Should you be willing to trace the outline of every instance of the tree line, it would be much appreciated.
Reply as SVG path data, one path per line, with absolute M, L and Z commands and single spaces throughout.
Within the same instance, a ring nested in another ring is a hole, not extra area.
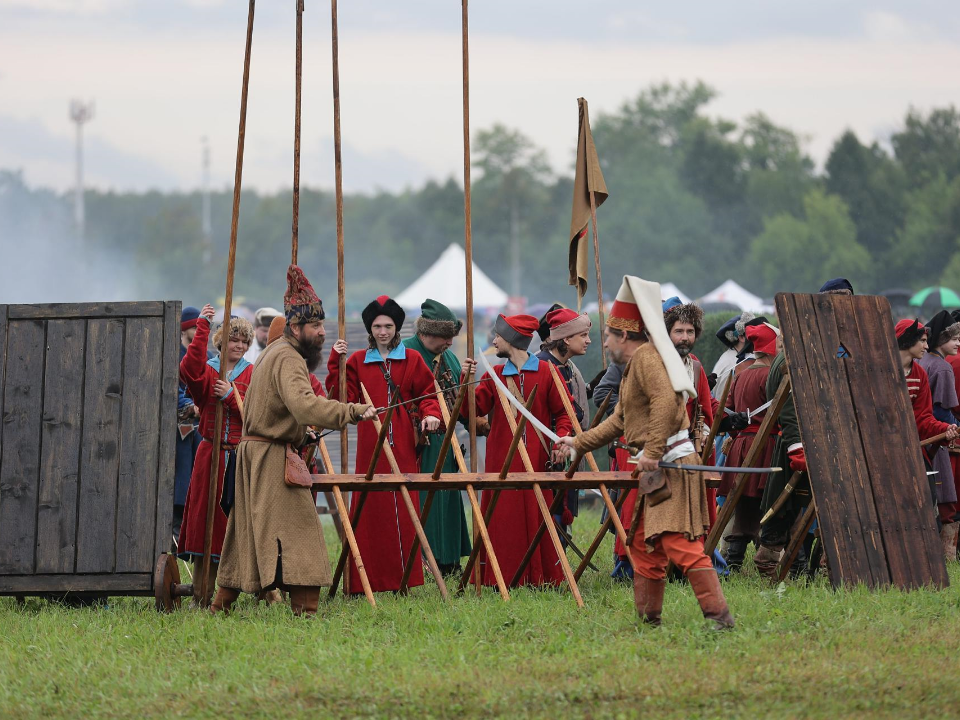
M 814 292 L 826 277 L 847 276 L 859 292 L 960 283 L 960 116 L 953 106 L 924 113 L 910 108 L 889 143 L 865 142 L 849 130 L 837 138 L 822 170 L 817 169 L 797 132 L 777 125 L 760 111 L 738 123 L 706 114 L 716 90 L 700 82 L 651 85 L 614 112 L 594 114 L 592 126 L 610 197 L 598 212 L 605 290 L 613 295 L 624 271 L 676 284 L 695 297 L 730 277 L 767 298 L 780 290 Z M 200 192 L 86 192 L 87 231 L 82 247 L 74 241 L 70 196 L 28 187 L 19 171 L 0 171 L 0 235 L 12 244 L 58 254 L 77 252 L 87 259 L 86 269 L 96 274 L 107 259 L 135 278 L 129 298 L 179 298 L 194 305 L 223 294 L 233 189 L 212 192 L 213 233 L 209 247 L 204 247 Z M 573 167 L 553 168 L 535 139 L 500 124 L 474 135 L 473 230 L 475 262 L 508 292 L 519 291 L 533 302 L 574 302 L 574 290 L 565 284 Z M 451 177 L 398 193 L 349 194 L 344 198 L 345 258 L 348 309 L 358 309 L 376 294 L 398 292 L 415 279 L 452 242 L 463 242 L 463 199 L 461 182 Z M 291 193 L 242 192 L 235 288 L 247 305 L 279 304 L 290 254 Z M 326 302 L 335 304 L 336 236 L 333 192 L 311 188 L 301 191 L 300 262 Z

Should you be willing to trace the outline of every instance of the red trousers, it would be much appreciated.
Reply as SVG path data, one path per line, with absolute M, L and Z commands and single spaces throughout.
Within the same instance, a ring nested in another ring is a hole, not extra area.
M 655 580 L 665 579 L 669 560 L 685 574 L 694 569 L 714 569 L 711 560 L 705 555 L 702 538 L 690 541 L 682 532 L 667 532 L 660 535 L 655 542 L 654 549 L 651 553 L 645 541 L 643 518 L 641 519 L 630 548 L 637 571 L 642 577 Z

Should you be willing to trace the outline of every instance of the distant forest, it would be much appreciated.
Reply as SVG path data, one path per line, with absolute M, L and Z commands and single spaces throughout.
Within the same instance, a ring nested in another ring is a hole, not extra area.
M 594 113 L 592 127 L 610 196 L 598 213 L 605 291 L 615 293 L 624 271 L 662 282 L 670 281 L 695 298 L 730 277 L 765 298 L 779 291 L 815 291 L 825 278 L 847 276 L 859 292 L 960 284 L 960 115 L 953 106 L 922 113 L 910 108 L 887 144 L 865 144 L 850 131 L 837 138 L 821 173 L 805 153 L 802 137 L 758 112 L 739 123 L 708 117 L 706 108 L 716 91 L 701 82 L 650 86 L 613 113 Z M 212 243 L 204 247 L 200 193 L 86 193 L 87 234 L 81 246 L 73 229 L 72 196 L 26 186 L 18 169 L 0 170 L 0 230 L 5 258 L 0 283 L 0 302 L 76 299 L 180 299 L 195 306 L 223 296 L 232 196 L 230 188 L 212 192 Z M 551 168 L 535 139 L 499 125 L 477 132 L 473 140 L 473 237 L 476 263 L 508 292 L 526 295 L 530 302 L 575 302 L 574 290 L 565 284 L 573 167 Z M 353 311 L 377 294 L 398 292 L 415 279 L 452 242 L 463 242 L 463 196 L 459 177 L 399 193 L 351 194 L 344 201 L 348 306 Z M 280 304 L 290 250 L 291 194 L 242 193 L 235 293 L 249 307 Z M 306 188 L 301 195 L 300 263 L 330 308 L 335 305 L 336 277 L 334 194 Z M 519 273 L 510 247 L 519 244 Z

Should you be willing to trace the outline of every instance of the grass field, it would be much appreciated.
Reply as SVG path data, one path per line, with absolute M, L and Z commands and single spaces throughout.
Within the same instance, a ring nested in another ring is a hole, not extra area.
M 178 717 L 454 717 L 633 718 L 953 717 L 960 704 L 960 571 L 951 566 L 952 587 L 942 592 L 868 592 L 862 588 L 834 593 L 825 581 L 770 588 L 749 571 L 724 585 L 738 628 L 720 635 L 706 630 L 689 586 L 672 584 L 667 588 L 662 629 L 642 628 L 636 623 L 630 587 L 609 580 L 609 549 L 598 555 L 603 573 L 586 572 L 581 587 L 587 608 L 578 610 L 568 592 L 517 590 L 508 604 L 491 592 L 442 602 L 432 582 L 407 597 L 379 596 L 376 611 L 362 601 L 337 599 L 312 620 L 294 618 L 286 607 L 257 607 L 245 596 L 232 616 L 215 618 L 186 608 L 172 615 L 157 615 L 151 598 L 113 598 L 106 608 L 70 609 L 34 598 L 19 607 L 13 599 L 0 599 L 0 717 L 143 718 Z M 585 542 L 596 526 L 596 516 L 579 518 L 575 535 Z

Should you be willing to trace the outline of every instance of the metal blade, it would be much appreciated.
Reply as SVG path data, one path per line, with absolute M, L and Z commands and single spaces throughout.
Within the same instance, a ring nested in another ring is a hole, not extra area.
M 549 438 L 555 443 L 559 443 L 561 438 L 547 427 L 525 408 L 509 390 L 495 372 L 483 352 L 479 352 L 480 358 L 487 372 L 496 385 L 505 395 L 510 404 L 526 418 L 530 424 L 537 428 L 542 434 Z

